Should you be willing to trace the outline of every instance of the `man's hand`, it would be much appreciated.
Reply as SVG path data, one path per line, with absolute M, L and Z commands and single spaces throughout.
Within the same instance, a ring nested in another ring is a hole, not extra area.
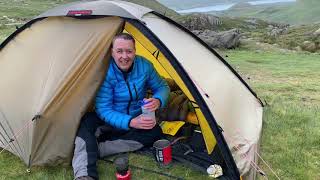
M 145 101 L 148 103 L 143 106 L 144 108 L 150 110 L 148 111 L 153 111 L 157 110 L 160 106 L 160 100 L 155 98 L 151 98 L 147 99 L 145 97 L 144 101 Z
M 130 122 L 129 126 L 136 129 L 152 129 L 156 124 L 156 120 L 149 117 L 143 116 L 141 115 L 137 117 L 132 119 Z

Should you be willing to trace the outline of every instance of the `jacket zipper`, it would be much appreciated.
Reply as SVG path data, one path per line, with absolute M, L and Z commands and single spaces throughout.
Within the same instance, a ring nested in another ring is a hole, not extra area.
M 128 103 L 127 112 L 128 116 L 129 115 L 129 111 L 132 99 L 132 93 L 128 82 L 126 78 L 125 81 L 129 91 L 130 99 Z
M 133 84 L 136 95 L 136 100 L 138 100 L 138 95 L 137 90 L 135 84 Z

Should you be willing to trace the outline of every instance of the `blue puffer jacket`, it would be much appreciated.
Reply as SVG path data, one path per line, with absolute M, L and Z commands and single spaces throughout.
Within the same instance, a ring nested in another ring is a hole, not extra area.
M 127 75 L 126 81 L 124 75 L 117 66 L 112 57 L 109 68 L 105 79 L 96 96 L 95 108 L 99 117 L 106 122 L 114 127 L 121 129 L 128 130 L 130 121 L 133 118 L 141 114 L 141 108 L 138 102 L 142 100 L 146 97 L 147 89 L 151 89 L 153 93 L 153 97 L 159 99 L 163 108 L 166 105 L 169 93 L 169 88 L 165 80 L 162 79 L 149 61 L 140 56 L 136 56 L 134 61 L 132 70 Z

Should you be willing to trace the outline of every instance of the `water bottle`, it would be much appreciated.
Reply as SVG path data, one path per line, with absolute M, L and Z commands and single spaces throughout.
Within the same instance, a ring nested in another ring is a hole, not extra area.
M 144 100 L 143 100 L 141 104 L 142 115 L 148 117 L 150 117 L 155 120 L 156 119 L 155 116 L 155 111 L 151 111 L 145 108 L 144 109 L 144 105 L 148 104 L 150 101 Z

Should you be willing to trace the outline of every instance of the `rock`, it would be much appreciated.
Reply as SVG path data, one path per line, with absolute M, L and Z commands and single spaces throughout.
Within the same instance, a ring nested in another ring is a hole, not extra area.
M 293 51 L 286 49 L 281 49 L 283 48 L 279 49 L 279 52 L 282 53 L 291 53 Z
M 219 17 L 213 15 L 205 14 L 192 14 L 187 17 L 187 19 L 182 22 L 182 25 L 188 29 L 192 31 L 195 30 L 203 30 L 207 29 L 212 30 L 216 30 L 218 26 L 222 24 L 222 23 Z
M 10 18 L 7 16 L 3 16 L 3 18 L 7 21 L 11 23 L 14 23 L 15 21 L 15 19 Z
M 243 20 L 248 23 L 247 27 L 250 29 L 257 29 L 257 26 L 260 24 L 256 21 L 258 20 L 256 19 L 252 18 L 254 19 L 249 19 Z
M 276 27 L 274 28 L 269 32 L 267 34 L 272 37 L 276 37 L 283 34 L 287 33 L 287 28 L 280 28 Z
M 229 49 L 234 48 L 239 46 L 240 42 L 240 37 L 241 37 L 240 33 L 238 29 L 232 29 L 232 30 L 220 32 L 216 32 L 209 30 L 204 30 L 200 35 L 198 31 L 196 31 L 197 35 L 211 47 L 216 48 L 225 48 Z
M 291 25 L 290 24 L 286 24 L 280 23 L 270 22 L 270 23 L 269 27 L 270 25 L 273 26 L 275 29 L 275 27 L 281 29 L 287 28 Z
M 250 29 L 256 29 L 258 28 L 254 25 L 248 25 L 246 26 Z
M 280 35 L 285 34 L 288 32 L 288 29 L 290 25 L 289 24 L 285 24 L 277 23 L 272 22 L 271 24 L 270 22 L 266 29 L 268 30 L 267 35 L 271 37 L 276 37 Z
M 199 35 L 200 35 L 202 31 L 198 30 L 193 30 L 192 33 L 198 36 Z
M 238 30 L 237 29 L 233 29 L 231 30 L 219 33 L 220 36 L 221 34 L 221 37 L 219 39 L 223 44 L 225 48 L 229 48 L 228 49 L 237 47 L 238 45 L 239 47 L 239 43 L 240 41 L 239 40 L 241 35 L 240 34 Z
M 320 36 L 320 28 L 314 32 L 313 35 L 318 36 Z
M 308 41 L 304 41 L 303 44 L 304 45 L 310 44 L 312 42 Z
M 253 25 L 258 25 L 257 20 L 258 19 L 247 19 L 244 21 Z
M 301 46 L 298 46 L 293 49 L 296 51 L 301 52 L 302 50 Z
M 313 42 L 308 41 L 304 41 L 302 47 L 303 50 L 311 52 L 315 52 L 317 49 L 317 47 L 315 43 Z
M 271 30 L 275 27 L 272 25 L 268 25 L 267 29 L 270 30 Z
M 274 47 L 280 48 L 279 44 L 276 43 L 271 45 L 275 46 Z

